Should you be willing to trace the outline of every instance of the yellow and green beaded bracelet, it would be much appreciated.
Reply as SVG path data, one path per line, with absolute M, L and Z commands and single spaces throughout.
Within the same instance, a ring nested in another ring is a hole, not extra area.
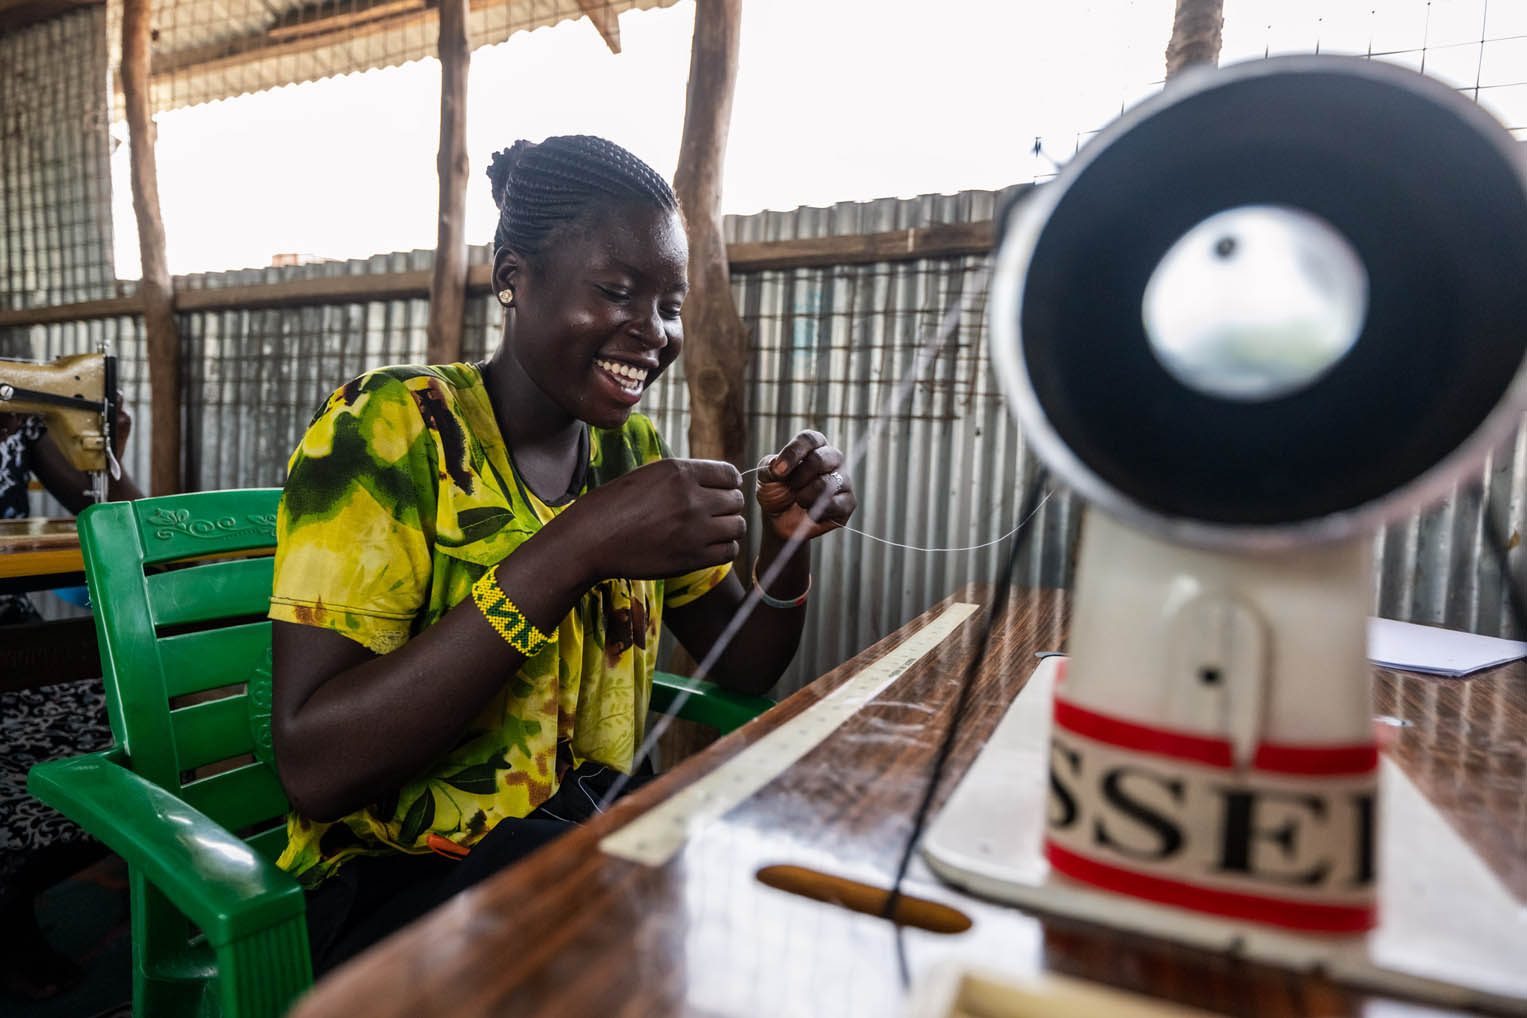
M 551 637 L 530 623 L 510 598 L 496 583 L 496 568 L 490 568 L 473 584 L 472 593 L 474 601 L 490 625 L 508 644 L 528 659 L 542 647 L 551 641 Z

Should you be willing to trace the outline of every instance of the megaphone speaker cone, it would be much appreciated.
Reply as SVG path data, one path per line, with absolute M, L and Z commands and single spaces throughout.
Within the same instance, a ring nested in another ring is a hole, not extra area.
M 994 355 L 998 372 L 1030 440 L 1068 482 L 1104 508 L 1149 528 L 1215 545 L 1265 544 L 1347 536 L 1449 483 L 1514 426 L 1523 401 L 1527 322 L 1527 173 L 1518 144 L 1482 110 L 1447 87 L 1403 69 L 1354 58 L 1290 56 L 1200 75 L 1190 86 L 1172 87 L 1109 128 L 1015 213 L 1028 218 L 1007 233 L 994 284 Z

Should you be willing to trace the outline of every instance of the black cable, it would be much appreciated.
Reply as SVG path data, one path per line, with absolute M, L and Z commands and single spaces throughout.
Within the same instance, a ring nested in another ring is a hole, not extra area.
M 997 620 L 1005 615 L 1015 569 L 1025 547 L 1028 535 L 1034 528 L 1030 526 L 1048 479 L 1047 467 L 1036 465 L 1018 516 L 1024 523 L 1023 531 L 1016 535 L 1008 559 L 995 582 L 993 600 L 978 640 L 979 645 L 967 664 L 957 695 L 949 725 L 935 756 L 922 798 L 915 813 L 882 914 L 882 918 L 893 919 L 901 897 L 901 887 L 917 844 L 927 823 L 929 813 L 968 704 L 975 677 L 986 657 Z M 909 975 L 897 925 L 897 947 L 903 985 L 909 984 Z

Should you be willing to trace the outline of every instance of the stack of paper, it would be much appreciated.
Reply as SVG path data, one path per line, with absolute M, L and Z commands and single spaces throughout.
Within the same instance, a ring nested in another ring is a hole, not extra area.
M 1379 666 L 1443 676 L 1458 677 L 1527 657 L 1527 643 L 1380 618 L 1370 618 L 1368 630 L 1368 656 L 1373 663 Z

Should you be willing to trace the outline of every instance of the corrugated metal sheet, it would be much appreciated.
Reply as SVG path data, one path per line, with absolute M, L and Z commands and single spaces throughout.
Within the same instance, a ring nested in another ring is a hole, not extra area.
M 750 370 L 750 457 L 757 459 L 808 426 L 823 431 L 847 450 L 864 442 L 864 457 L 853 472 L 862 503 L 854 526 L 885 540 L 921 546 L 965 546 L 991 541 L 1012 529 L 1029 456 L 988 368 L 984 257 L 966 256 L 893 263 L 742 273 L 734 278 L 735 295 L 755 347 Z M 369 366 L 421 360 L 425 349 L 426 301 L 396 300 L 292 309 L 185 314 L 187 453 L 191 482 L 200 489 L 282 483 L 286 459 L 316 406 L 333 387 Z M 793 689 L 884 635 L 967 581 L 993 579 L 1011 544 L 957 553 L 910 552 L 846 532 L 816 541 L 812 607 L 801 651 L 781 689 Z M 1376 608 L 1385 615 L 1496 634 L 1512 632 L 1499 578 L 1483 534 L 1478 485 L 1471 481 L 1435 510 L 1390 528 L 1378 538 Z M 884 230 L 991 218 L 998 194 L 973 192 L 757 215 L 728 221 L 729 240 L 748 241 Z M 100 335 L 111 335 L 124 358 L 124 387 L 139 407 L 140 422 L 127 463 L 140 474 L 146 466 L 146 393 L 140 324 L 123 321 L 32 328 L 33 355 L 49 357 L 90 347 Z M 1080 516 L 1079 502 L 1061 492 L 1040 509 L 1018 575 L 1024 584 L 1065 586 Z M 189 284 L 206 286 L 428 268 L 430 251 L 338 263 L 197 277 Z M 1489 501 L 1520 531 L 1527 500 L 1527 432 L 1482 471 Z M 904 408 L 871 438 L 870 429 L 919 347 L 963 298 L 955 329 Z M 681 371 L 672 371 L 654 386 L 642 405 L 681 456 L 687 451 L 687 398 Z M 497 341 L 502 314 L 491 297 L 469 301 L 465 356 L 480 359 Z
M 40 307 L 113 295 L 116 283 L 113 263 L 106 97 L 103 73 L 106 57 L 105 17 L 102 8 L 87 8 L 0 36 L 0 308 Z
M 156 112 L 322 78 L 399 65 L 437 54 L 438 14 L 433 0 L 173 0 L 155 4 L 150 99 Z M 595 27 L 617 35 L 620 12 L 672 6 L 671 0 L 471 0 L 467 29 L 470 48 L 501 43 L 514 33 L 591 17 Z M 120 24 L 120 0 L 112 0 L 113 24 Z
M 1524 567 L 1521 540 L 1527 508 L 1527 423 L 1526 419 L 1510 443 L 1495 452 L 1488 463 L 1432 509 L 1387 527 L 1376 542 L 1377 615 L 1495 635 L 1527 638 L 1513 619 L 1501 573 L 1485 527 L 1491 527 L 1509 546 L 1510 569 L 1521 584 Z

